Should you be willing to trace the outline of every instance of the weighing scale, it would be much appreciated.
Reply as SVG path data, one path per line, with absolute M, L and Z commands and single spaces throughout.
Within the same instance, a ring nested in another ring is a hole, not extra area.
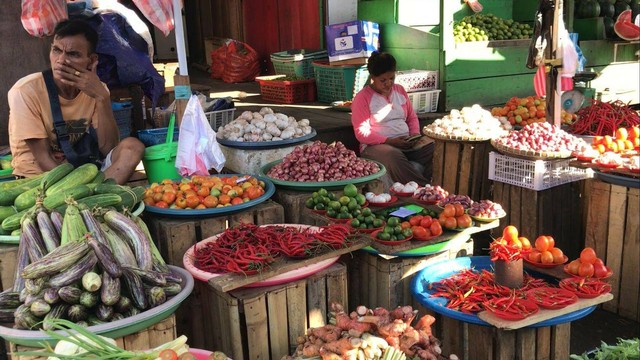
M 590 82 L 599 76 L 599 74 L 595 72 L 577 72 L 574 77 L 574 89 L 563 93 L 561 99 L 562 108 L 569 113 L 574 113 L 583 107 L 590 105 L 590 99 L 595 99 L 595 88 L 590 87 Z

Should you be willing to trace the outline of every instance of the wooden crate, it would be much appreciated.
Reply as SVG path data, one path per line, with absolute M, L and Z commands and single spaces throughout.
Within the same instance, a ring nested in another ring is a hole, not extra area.
M 640 199 L 640 189 L 623 187 L 606 183 L 593 179 L 588 182 L 589 195 L 584 246 L 588 246 L 594 248 L 597 254 L 613 272 L 612 277 L 608 280 L 612 287 L 613 300 L 603 304 L 603 309 L 635 321 L 640 321 L 640 280 L 638 268 L 638 259 L 640 259 Z
M 576 258 L 583 247 L 585 230 L 586 210 L 586 201 L 585 182 L 590 180 L 582 180 L 576 182 L 568 183 L 545 190 L 537 191 L 499 182 L 493 182 L 493 201 L 501 204 L 507 214 L 500 222 L 500 226 L 493 230 L 493 236 L 501 236 L 503 228 L 508 225 L 513 225 L 517 227 L 521 235 L 527 237 L 533 242 L 538 235 L 550 235 L 554 237 L 556 243 L 570 259 Z
M 126 350 L 148 350 L 156 347 L 170 341 L 174 340 L 177 336 L 176 330 L 175 315 L 172 315 L 158 323 L 136 333 L 115 339 L 118 346 Z M 9 359 L 16 360 L 46 360 L 46 357 L 23 356 L 11 355 Z M 33 351 L 38 349 L 11 344 L 11 353 L 18 351 Z
M 462 359 L 487 360 L 510 360 L 517 359 L 521 360 L 534 359 L 564 360 L 569 358 L 570 352 L 570 334 L 571 324 L 567 323 L 549 327 L 533 328 L 526 328 L 515 330 L 506 330 L 466 323 L 442 316 L 437 316 L 436 324 L 441 323 L 437 328 L 441 330 L 435 334 L 442 342 L 443 353 L 448 354 L 453 353 Z
M 409 305 L 416 307 L 421 307 L 417 301 L 412 298 L 409 284 L 414 274 L 430 265 L 440 261 L 473 254 L 473 239 L 470 238 L 459 247 L 431 255 L 414 257 L 392 257 L 381 255 L 374 255 L 365 251 L 358 251 L 347 263 L 349 275 L 349 309 L 354 309 L 359 305 L 364 305 L 370 308 L 380 307 L 393 308 L 398 306 Z
M 489 142 L 467 142 L 435 140 L 433 171 L 433 179 L 432 184 L 441 186 L 451 194 L 456 194 L 467 195 L 476 201 L 489 198 L 490 194 L 490 182 L 488 178 L 489 154 L 492 148 Z
M 200 308 L 191 308 L 190 313 L 198 316 L 192 316 L 194 331 L 204 334 L 204 338 L 189 340 L 193 347 L 222 351 L 234 359 L 279 359 L 292 353 L 297 345 L 296 339 L 305 333 L 307 328 L 321 326 L 327 322 L 327 316 L 331 302 L 347 304 L 347 270 L 344 265 L 337 263 L 307 278 L 281 285 L 259 288 L 247 288 L 235 290 L 226 293 L 218 291 L 204 282 L 196 281 L 196 287 Z
M 12 287 L 15 278 L 16 264 L 17 259 L 18 245 L 0 244 L 0 289 L 5 290 Z
M 253 223 L 259 225 L 278 223 L 284 223 L 284 211 L 282 206 L 274 201 L 269 200 L 242 212 L 226 215 L 207 218 L 168 218 L 145 213 L 144 219 L 165 261 L 169 264 L 183 267 L 182 259 L 188 248 L 197 242 L 220 233 L 229 227 L 242 223 Z

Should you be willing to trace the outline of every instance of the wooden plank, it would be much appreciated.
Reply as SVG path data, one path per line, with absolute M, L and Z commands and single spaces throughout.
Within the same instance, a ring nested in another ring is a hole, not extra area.
M 516 226 L 517 229 L 524 234 L 528 234 L 528 232 L 531 226 L 530 225 L 529 219 L 522 219 L 521 214 L 521 208 L 525 206 L 526 202 L 524 197 L 526 193 L 524 189 L 520 187 L 512 185 L 508 185 L 505 187 L 509 189 L 509 195 L 511 203 L 510 214 L 510 220 L 509 224 Z
M 176 339 L 176 322 L 175 315 L 172 315 L 158 323 L 159 324 L 154 325 L 149 328 L 149 348 L 154 348 L 161 345 L 173 340 Z M 139 350 L 148 350 L 146 348 Z
M 516 347 L 516 332 L 512 331 L 506 331 L 497 329 L 494 337 L 495 346 L 494 359 L 497 360 L 510 360 L 515 359 Z
M 246 339 L 251 346 L 248 347 L 248 356 L 252 359 L 269 359 L 269 343 L 264 339 L 268 339 L 268 322 L 267 315 L 266 296 L 261 294 L 251 299 L 244 299 L 242 303 L 244 310 L 244 315 L 246 322 Z
M 536 345 L 535 350 L 536 356 L 536 360 L 549 360 L 551 351 L 551 327 L 542 327 L 536 329 Z
M 17 257 L 18 245 L 10 245 L 0 244 L 0 289 L 5 290 L 11 288 L 13 285 L 15 277 Z
M 232 326 L 228 326 L 229 332 L 228 336 L 222 335 L 231 345 L 230 348 L 232 349 L 231 353 L 234 354 L 233 358 L 238 359 L 244 358 L 244 350 L 242 341 L 243 337 L 243 333 L 240 326 L 241 322 L 241 313 L 240 315 L 241 305 L 237 300 L 227 296 L 226 301 L 226 308 L 219 307 L 220 311 L 226 310 L 225 316 L 220 318 L 228 319 L 228 323 Z
M 269 200 L 267 202 L 260 204 L 254 208 L 254 223 L 258 225 L 274 224 L 285 223 L 284 214 L 284 210 L 283 206 L 273 201 Z
M 506 190 L 506 184 L 500 182 L 494 181 L 492 184 L 492 201 L 499 203 L 503 208 L 506 214 L 504 218 L 500 220 L 500 225 L 496 228 L 491 231 L 494 237 L 501 236 L 503 229 L 507 224 L 511 224 L 511 220 L 510 213 L 511 205 L 509 201 L 509 197 L 510 193 Z
M 347 267 L 342 264 L 338 270 L 328 274 L 326 278 L 327 296 L 326 295 L 328 308 L 329 310 L 331 303 L 337 303 L 342 304 L 348 306 L 349 295 L 348 288 L 347 289 L 348 284 Z
M 349 243 L 348 247 L 343 248 L 317 255 L 312 258 L 301 260 L 279 258 L 271 265 L 270 269 L 257 274 L 248 276 L 232 273 L 221 275 L 210 279 L 209 284 L 218 290 L 224 292 L 239 288 L 255 282 L 267 279 L 277 275 L 281 274 L 312 264 L 338 256 L 349 253 L 367 246 L 372 242 L 371 238 L 360 237 Z
M 478 313 L 479 318 L 500 329 L 513 330 L 520 329 L 540 322 L 546 320 L 567 314 L 571 312 L 610 301 L 614 296 L 610 293 L 606 293 L 595 298 L 589 299 L 580 299 L 575 303 L 560 309 L 555 310 L 541 309 L 535 314 L 521 320 L 515 321 L 504 320 L 487 311 L 483 311 Z
M 433 177 L 432 184 L 437 185 L 443 186 L 445 159 L 444 160 L 445 150 L 445 142 L 440 140 L 434 140 L 433 171 Z
M 494 358 L 493 351 L 494 351 L 493 344 L 493 334 L 495 329 L 473 324 L 467 324 L 468 340 L 468 355 L 474 354 L 470 357 L 466 356 L 460 358 L 468 359 L 472 358 L 480 360 L 491 360 Z M 462 355 L 461 353 L 456 355 Z
M 457 143 L 453 142 L 446 142 L 445 146 L 444 163 L 443 185 L 441 186 L 445 189 L 449 189 L 449 191 L 454 191 L 457 187 L 457 182 L 459 174 L 458 166 L 459 162 L 460 156 L 461 145 Z
M 161 233 L 168 234 L 168 236 L 162 246 L 167 249 L 166 255 L 163 253 L 163 257 L 167 263 L 175 266 L 184 267 L 182 259 L 187 249 L 197 241 L 195 225 L 195 222 L 191 221 L 181 223 L 172 221 L 167 221 L 160 224 Z M 163 236 L 159 239 L 163 240 Z
M 596 239 L 596 246 L 599 242 L 604 245 L 596 247 L 600 248 L 602 247 L 606 248 L 606 257 L 605 264 L 614 272 L 610 279 L 611 291 L 616 300 L 603 305 L 603 309 L 616 313 L 618 312 L 618 303 L 621 301 L 620 296 L 621 289 L 620 284 L 622 264 L 622 258 L 625 230 L 625 226 L 627 206 L 627 188 L 616 185 L 611 185 L 610 200 L 610 205 L 608 214 L 609 222 L 608 232 L 606 237 L 600 239 Z M 601 254 L 596 252 L 597 256 Z
M 296 344 L 297 337 L 305 333 L 308 327 L 307 317 L 306 310 L 307 312 L 306 295 L 306 285 L 304 281 L 297 281 L 291 286 L 287 287 L 287 306 L 288 318 L 289 340 L 289 344 Z
M 366 277 L 368 284 L 368 293 L 364 294 L 368 297 L 368 303 L 367 307 L 372 308 L 379 306 L 378 289 L 378 285 L 381 280 L 381 276 L 385 274 L 380 274 L 378 269 L 382 266 L 384 267 L 386 265 L 384 263 L 380 264 L 380 260 L 378 256 L 372 255 L 373 256 L 368 258 L 369 265 L 368 268 L 368 273 Z
M 311 276 L 306 279 L 307 307 L 308 323 L 309 328 L 321 327 L 325 325 L 327 317 L 326 311 L 327 307 L 326 292 L 326 280 L 323 272 L 320 276 Z
M 125 336 L 123 340 L 124 342 L 124 349 L 130 350 L 143 349 L 147 349 L 149 345 L 150 339 L 149 333 L 148 329 L 143 329 L 145 330 L 129 335 Z
M 570 354 L 570 337 L 571 323 L 569 322 L 567 323 L 559 324 L 552 327 L 552 331 L 551 346 L 552 350 L 551 357 L 552 360 L 561 360 L 568 359 Z
M 516 358 L 520 360 L 535 360 L 535 351 L 533 351 L 536 347 L 536 332 L 535 328 L 525 328 L 519 329 L 516 333 Z
M 203 282 L 198 281 L 200 289 L 200 313 L 197 309 L 187 307 L 188 314 L 183 315 L 187 317 L 199 318 L 201 332 L 205 334 L 203 341 L 207 348 L 226 349 L 220 351 L 226 351 L 232 353 L 230 344 L 224 342 L 227 334 L 234 325 L 230 324 L 228 318 L 228 309 L 227 304 L 216 291 Z M 192 316 L 199 313 L 202 316 Z M 194 331 L 199 328 L 193 326 Z M 198 347 L 195 344 L 190 346 Z
M 625 317 L 636 321 L 640 321 L 640 280 L 638 276 L 638 259 L 640 259 L 640 219 L 638 215 L 640 212 L 640 189 L 634 188 L 628 188 L 627 197 L 626 222 L 625 227 L 622 260 L 622 266 L 620 274 L 619 314 Z
M 471 182 L 472 175 L 476 171 L 475 167 L 478 165 L 474 162 L 475 154 L 475 149 L 474 144 L 468 143 L 462 143 L 462 150 L 459 162 L 458 177 L 458 184 L 455 193 L 458 194 L 467 195 L 471 197 L 473 193 L 473 185 Z
M 369 296 L 370 291 L 370 287 L 374 285 L 377 279 L 377 274 L 373 273 L 376 277 L 371 278 L 371 273 L 370 268 L 376 263 L 373 261 L 377 261 L 374 255 L 368 253 L 363 251 L 359 251 L 358 253 L 362 262 L 360 268 L 360 272 L 358 282 L 360 282 L 361 288 L 360 286 L 361 301 L 360 303 L 356 303 L 354 307 L 360 305 L 364 305 L 370 308 L 372 307 L 372 300 Z
M 286 288 L 282 288 L 274 291 L 267 292 L 268 323 L 269 333 L 270 354 L 272 359 L 278 359 L 290 354 L 289 341 L 288 327 L 287 308 L 287 296 Z
M 228 216 L 219 216 L 221 217 L 207 218 L 201 220 L 196 223 L 196 235 L 199 231 L 199 236 L 197 236 L 196 241 L 203 240 L 221 233 L 228 228 Z
M 590 181 L 591 188 L 587 214 L 587 218 L 585 236 L 585 246 L 594 248 L 597 254 L 602 257 L 606 264 L 606 248 L 598 239 L 605 239 L 608 232 L 609 220 L 608 216 L 603 215 L 609 213 L 610 195 L 611 185 L 594 179 Z
M 442 324 L 442 337 L 441 335 L 442 347 L 443 353 L 450 354 L 464 354 L 463 333 L 463 323 L 457 320 L 444 316 L 443 316 L 441 320 Z
M 375 299 L 374 304 L 376 307 L 393 308 L 390 298 L 394 292 L 397 282 L 401 279 L 392 278 L 393 274 L 397 273 L 393 269 L 397 268 L 398 263 L 398 259 L 387 260 L 377 256 L 375 257 L 376 265 L 374 269 L 377 277 L 375 283 L 375 287 L 376 291 L 371 291 L 370 296 Z

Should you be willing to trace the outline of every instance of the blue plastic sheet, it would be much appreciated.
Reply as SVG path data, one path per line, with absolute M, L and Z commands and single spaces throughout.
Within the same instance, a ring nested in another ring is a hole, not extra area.
M 579 46 L 578 45 L 578 40 L 579 34 L 577 33 L 569 33 L 570 38 L 575 48 L 578 55 L 578 63 L 577 72 L 583 72 L 584 70 L 584 65 L 586 64 L 587 60 L 584 56 Z

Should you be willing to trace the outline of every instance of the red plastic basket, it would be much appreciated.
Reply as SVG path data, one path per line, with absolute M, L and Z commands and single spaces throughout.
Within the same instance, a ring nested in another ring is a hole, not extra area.
M 266 101 L 272 101 L 278 103 L 282 103 L 289 104 L 305 102 L 311 102 L 315 101 L 316 94 L 315 79 L 311 79 L 291 81 L 286 81 L 278 80 L 278 76 L 268 76 L 264 77 L 256 77 L 256 81 L 259 81 L 262 99 Z

